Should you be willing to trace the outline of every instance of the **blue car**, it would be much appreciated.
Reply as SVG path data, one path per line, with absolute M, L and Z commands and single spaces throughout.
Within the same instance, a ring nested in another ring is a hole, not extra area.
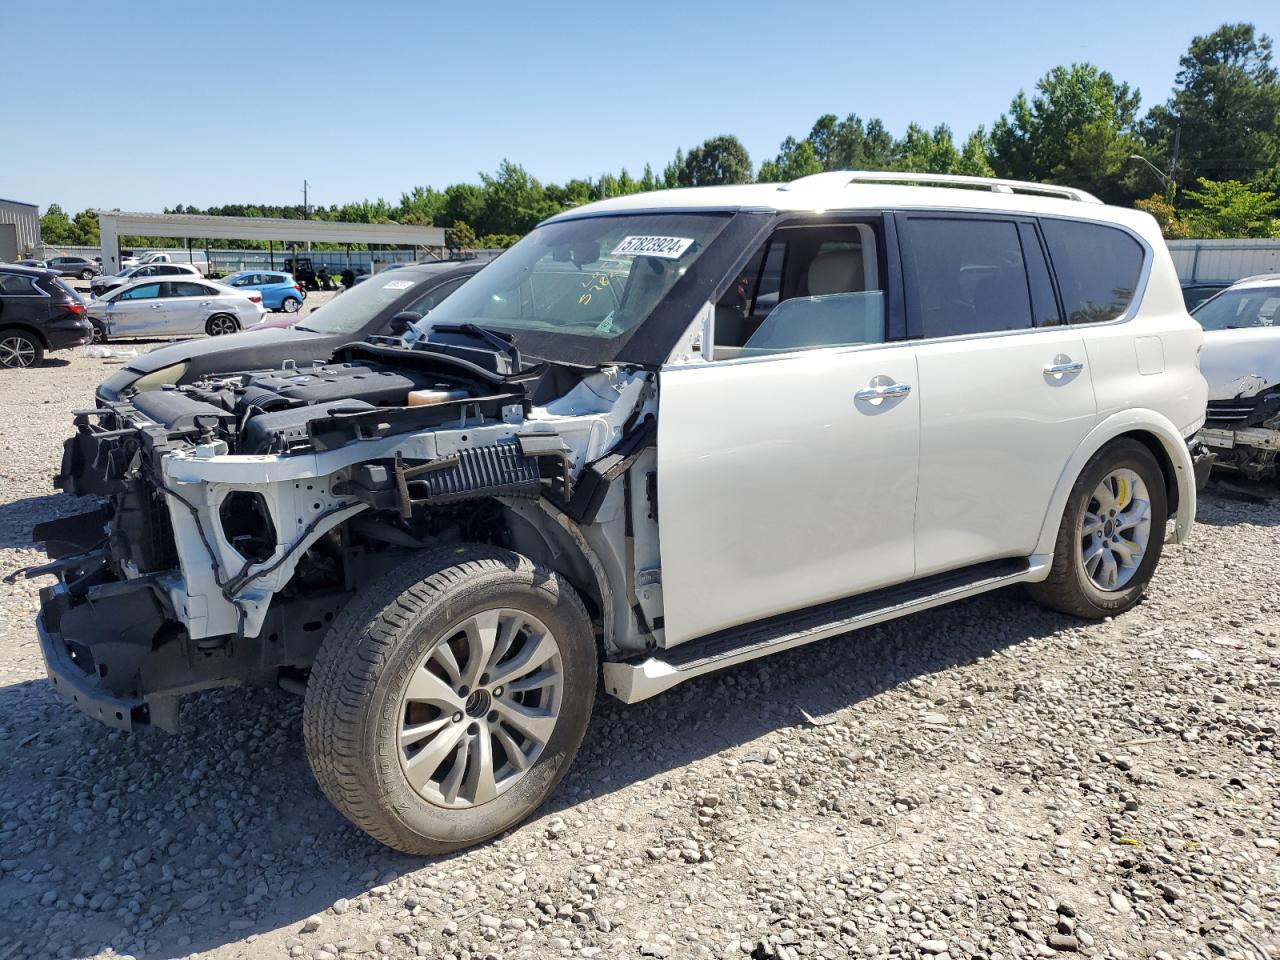
M 237 289 L 253 289 L 261 292 L 263 308 L 291 313 L 297 312 L 306 296 L 305 290 L 295 280 L 293 276 L 287 273 L 272 271 L 242 271 L 223 278 L 220 282 Z

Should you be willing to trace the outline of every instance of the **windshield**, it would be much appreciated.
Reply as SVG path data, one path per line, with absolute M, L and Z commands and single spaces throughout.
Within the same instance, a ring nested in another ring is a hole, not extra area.
M 1208 300 L 1195 309 L 1192 315 L 1205 330 L 1219 330 L 1273 326 L 1280 319 L 1277 315 L 1280 310 L 1280 287 L 1227 290 Z
M 398 272 L 386 278 L 379 276 L 352 287 L 308 315 L 303 323 L 296 324 L 299 329 L 330 334 L 351 334 L 366 327 L 378 314 L 413 288 L 431 278 L 427 276 L 414 277 Z
M 537 228 L 434 309 L 417 327 L 423 332 L 437 325 L 470 323 L 511 334 L 518 346 L 532 335 L 547 333 L 600 340 L 615 340 L 642 323 L 721 231 L 728 219 L 717 215 L 677 213 L 597 217 L 553 223 Z

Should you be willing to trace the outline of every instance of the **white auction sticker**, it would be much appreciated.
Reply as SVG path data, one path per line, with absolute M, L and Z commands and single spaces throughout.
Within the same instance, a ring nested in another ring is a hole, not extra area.
M 407 280 L 394 280 L 384 284 L 384 289 L 391 289 L 393 290 L 406 289 L 412 286 L 414 282 Z
M 661 236 L 627 236 L 611 253 L 615 256 L 646 256 L 678 260 L 694 241 L 692 238 Z

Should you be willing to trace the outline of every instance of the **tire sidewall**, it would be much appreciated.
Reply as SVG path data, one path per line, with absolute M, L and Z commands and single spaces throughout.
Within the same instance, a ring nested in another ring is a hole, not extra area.
M 1101 451 L 1093 458 L 1082 472 L 1072 493 L 1069 521 L 1072 534 L 1068 542 L 1072 551 L 1071 564 L 1076 586 L 1083 598 L 1103 616 L 1119 613 L 1132 607 L 1143 595 L 1161 556 L 1168 513 L 1167 495 L 1163 474 L 1157 461 L 1147 448 L 1135 441 L 1123 441 Z M 1124 588 L 1114 591 L 1104 591 L 1092 582 L 1080 555 L 1079 537 L 1074 534 L 1079 530 L 1082 517 L 1094 492 L 1105 477 L 1120 469 L 1128 469 L 1138 474 L 1147 488 L 1150 503 L 1151 531 L 1146 550 L 1135 574 Z
M 567 769 L 578 748 L 590 716 L 596 684 L 596 663 L 593 639 L 577 604 L 564 592 L 570 589 L 554 576 L 535 583 L 529 567 L 511 570 L 492 570 L 470 578 L 436 602 L 407 616 L 399 640 L 374 688 L 361 733 L 369 780 L 404 834 L 430 838 L 445 848 L 480 842 L 519 823 L 541 805 Z M 536 762 L 514 786 L 488 803 L 467 810 L 437 807 L 416 794 L 403 773 L 399 759 L 400 699 L 413 671 L 422 663 L 432 645 L 458 623 L 481 610 L 497 607 L 521 609 L 540 619 L 557 639 L 564 671 L 561 712 L 552 736 Z
M 16 365 L 5 363 L 0 363 L 0 367 L 7 369 L 31 369 L 41 366 L 43 359 L 43 347 L 34 336 L 21 330 L 12 328 L 5 330 L 0 330 L 0 340 L 13 338 L 26 340 L 30 345 L 33 351 L 33 359 L 29 365 Z

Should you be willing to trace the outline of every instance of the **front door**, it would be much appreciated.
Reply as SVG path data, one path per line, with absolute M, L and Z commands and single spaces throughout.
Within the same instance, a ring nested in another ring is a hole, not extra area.
M 1083 340 L 1074 327 L 1062 325 L 1036 223 L 1027 218 L 963 216 L 923 213 L 898 216 L 907 296 L 908 330 L 920 340 L 916 345 L 921 396 L 920 479 L 915 522 L 916 570 L 922 576 L 989 560 L 1031 555 L 1040 534 L 1051 498 L 1069 458 L 1096 423 L 1096 403 Z
M 127 336 L 144 336 L 165 332 L 166 317 L 164 308 L 166 301 L 161 298 L 162 286 L 161 281 L 153 281 L 130 288 L 112 299 L 108 307 L 108 334 L 114 337 Z
M 882 231 L 876 223 L 831 223 L 779 228 L 716 303 L 710 360 L 670 364 L 660 372 L 657 459 L 658 516 L 666 646 L 728 628 L 909 580 L 914 574 L 913 526 L 918 469 L 920 403 L 914 345 L 888 340 Z

